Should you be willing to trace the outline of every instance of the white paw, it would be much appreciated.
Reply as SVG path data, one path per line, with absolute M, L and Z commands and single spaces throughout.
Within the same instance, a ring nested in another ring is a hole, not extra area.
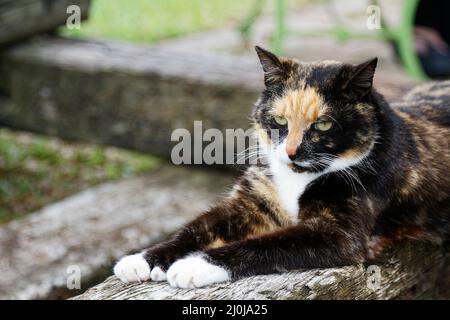
M 167 272 L 167 280 L 172 287 L 187 288 L 196 288 L 205 286 L 214 283 L 226 281 L 230 280 L 230 275 L 228 271 L 221 267 L 212 264 L 206 261 L 201 255 L 197 254 L 198 255 L 192 255 L 177 261 L 171 265 Z
M 150 276 L 152 281 L 165 281 L 166 279 L 166 273 L 159 267 L 154 267 L 151 272 Z
M 135 282 L 139 282 L 146 281 L 150 279 L 150 267 L 146 260 L 143 257 L 142 253 L 138 253 L 140 254 L 136 254 L 123 257 L 114 267 L 114 274 L 122 281 L 126 283 Z

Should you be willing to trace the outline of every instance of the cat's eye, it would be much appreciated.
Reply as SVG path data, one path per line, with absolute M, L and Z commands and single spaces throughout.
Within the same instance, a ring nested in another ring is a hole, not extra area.
M 287 119 L 283 117 L 274 116 L 274 119 L 277 124 L 281 126 L 283 126 L 287 125 Z
M 316 123 L 315 124 L 315 128 L 320 131 L 328 131 L 332 126 L 332 122 L 330 121 L 320 121 Z

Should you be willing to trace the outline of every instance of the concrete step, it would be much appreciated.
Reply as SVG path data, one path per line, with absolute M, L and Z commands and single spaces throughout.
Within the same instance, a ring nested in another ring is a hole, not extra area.
M 212 53 L 188 54 L 155 46 L 130 44 L 111 41 L 86 41 L 44 37 L 17 46 L 0 54 L 0 85 L 11 100 L 11 105 L 0 108 L 0 119 L 3 124 L 19 129 L 35 131 L 64 138 L 111 145 L 150 152 L 167 158 L 176 142 L 170 142 L 173 130 L 180 128 L 193 129 L 194 120 L 202 120 L 204 129 L 249 128 L 248 115 L 262 85 L 262 74 L 256 60 Z
M 205 209 L 219 194 L 224 192 L 231 180 L 230 176 L 210 171 L 201 171 L 177 167 L 164 166 L 146 175 L 101 185 L 72 196 L 19 220 L 0 226 L 0 299 L 64 298 L 78 294 L 110 275 L 113 262 L 125 254 L 139 250 L 166 237 Z M 81 270 L 81 290 L 69 290 L 66 285 L 71 265 Z
M 151 46 L 131 44 L 112 41 L 91 41 L 43 37 L 14 47 L 0 54 L 0 86 L 11 101 L 0 108 L 0 123 L 15 128 L 54 135 L 64 138 L 111 145 L 139 150 L 168 158 L 175 143 L 171 141 L 171 134 L 175 129 L 184 128 L 192 132 L 194 120 L 203 121 L 203 129 L 216 128 L 220 130 L 238 128 L 247 129 L 251 126 L 248 117 L 263 84 L 263 76 L 256 54 L 249 56 L 238 56 L 227 53 L 185 50 L 167 48 L 168 44 Z M 391 75 L 379 79 L 378 74 L 375 78 L 377 88 L 391 98 L 400 96 L 411 86 L 410 82 L 400 81 Z
M 4 45 L 24 39 L 44 32 L 53 31 L 58 27 L 65 24 L 69 17 L 74 12 L 67 13 L 68 6 L 75 5 L 80 9 L 80 18 L 85 19 L 88 15 L 91 0 L 60 0 L 56 1 L 40 0 L 2 0 L 0 3 L 0 48 Z

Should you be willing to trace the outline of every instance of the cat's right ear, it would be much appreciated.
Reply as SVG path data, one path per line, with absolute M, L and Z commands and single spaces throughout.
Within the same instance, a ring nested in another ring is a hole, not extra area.
M 286 79 L 287 73 L 285 67 L 278 57 L 274 54 L 258 46 L 255 46 L 255 50 L 258 56 L 264 72 L 264 82 L 266 87 L 269 87 L 282 81 Z
M 369 93 L 372 88 L 374 76 L 377 64 L 378 59 L 376 57 L 357 65 L 351 66 L 349 71 L 348 69 L 341 84 L 341 91 L 349 93 L 359 98 L 364 96 Z

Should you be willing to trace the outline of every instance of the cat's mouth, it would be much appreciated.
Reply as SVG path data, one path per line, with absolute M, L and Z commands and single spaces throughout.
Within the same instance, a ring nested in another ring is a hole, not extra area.
M 306 172 L 310 170 L 310 167 L 304 165 L 304 164 L 297 162 L 292 162 L 288 164 L 288 167 L 295 172 L 300 173 Z

